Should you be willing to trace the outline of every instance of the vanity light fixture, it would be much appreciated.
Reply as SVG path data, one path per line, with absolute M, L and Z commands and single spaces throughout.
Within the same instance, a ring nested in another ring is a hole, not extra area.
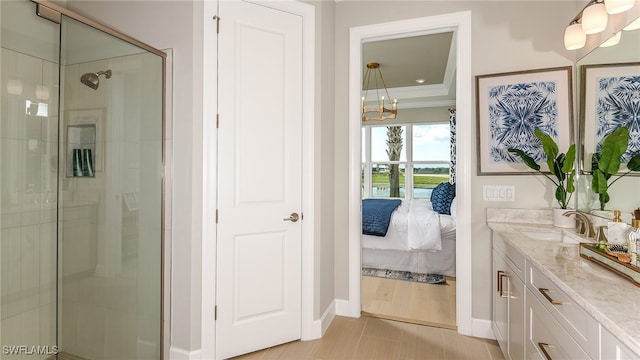
M 640 29 L 640 18 L 638 18 L 623 28 L 624 31 L 630 31 Z
M 595 34 L 600 32 L 606 29 L 608 19 L 608 15 L 607 11 L 603 2 L 598 2 L 598 0 L 592 0 L 582 12 L 581 20 L 582 28 L 585 34 Z
M 609 14 L 618 14 L 631 9 L 635 6 L 636 0 L 590 0 L 588 4 L 573 18 L 565 30 L 564 37 L 564 45 L 567 50 L 576 50 L 582 48 L 586 43 L 586 36 L 604 31 L 607 27 L 608 19 Z M 603 47 L 612 46 L 618 43 L 620 38 L 620 33 L 613 35 L 608 41 L 601 45 Z M 640 19 L 637 20 L 626 26 L 623 30 L 632 30 L 640 28 Z
M 604 2 L 607 13 L 612 15 L 624 12 L 630 9 L 634 6 L 635 0 L 605 0 Z
M 620 41 L 621 37 L 621 31 L 619 31 L 616 33 L 603 43 L 598 47 L 608 47 L 617 45 Z
M 49 97 L 50 96 L 49 89 L 47 86 L 43 85 L 37 85 L 36 88 L 36 97 L 41 100 L 47 100 Z
M 364 94 L 361 105 L 362 109 L 362 121 L 395 119 L 397 114 L 397 99 L 393 100 L 391 108 L 385 107 L 385 96 L 379 96 L 380 90 L 384 89 L 384 94 L 386 94 L 388 100 L 390 101 L 390 97 L 380 69 L 380 63 L 372 62 L 366 65 L 367 69 L 364 77 L 363 86 Z M 369 107 L 366 106 L 367 96 L 371 86 L 372 76 L 373 78 L 373 84 L 376 94 L 377 106 Z M 378 80 L 383 87 L 381 88 L 378 84 Z
M 564 38 L 564 45 L 567 50 L 576 50 L 581 48 L 585 46 L 586 40 L 586 35 L 582 29 L 581 25 L 576 19 L 565 29 Z
M 21 81 L 20 80 L 10 79 L 7 83 L 7 92 L 10 94 L 14 95 L 18 95 L 22 94 L 23 90 L 23 86 Z

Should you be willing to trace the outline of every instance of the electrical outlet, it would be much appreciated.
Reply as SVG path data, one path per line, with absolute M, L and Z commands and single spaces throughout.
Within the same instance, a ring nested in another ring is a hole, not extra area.
M 502 201 L 504 202 L 515 201 L 515 187 L 511 185 L 483 185 L 483 201 Z

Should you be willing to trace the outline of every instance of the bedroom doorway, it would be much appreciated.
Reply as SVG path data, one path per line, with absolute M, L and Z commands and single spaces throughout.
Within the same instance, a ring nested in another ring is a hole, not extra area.
M 458 144 L 457 153 L 463 155 L 457 158 L 457 182 L 455 186 L 458 197 L 458 211 L 456 225 L 456 248 L 454 252 L 456 260 L 456 277 L 450 282 L 456 293 L 455 306 L 456 326 L 460 334 L 469 335 L 473 334 L 471 278 L 470 174 L 471 124 L 471 96 L 472 92 L 470 56 L 470 26 L 471 16 L 470 12 L 463 12 L 351 28 L 350 55 L 350 73 L 354 74 L 350 80 L 350 169 L 350 254 L 349 279 L 350 285 L 349 302 L 351 314 L 358 317 L 363 309 L 365 292 L 372 291 L 362 288 L 362 216 L 363 175 L 362 158 L 363 149 L 362 124 L 360 120 L 360 108 L 362 81 L 362 45 L 370 42 L 411 37 L 448 31 L 455 31 L 455 56 L 454 60 L 456 77 L 454 81 L 455 104 L 458 118 L 464 119 L 464 123 L 458 125 Z M 390 296 L 392 284 L 387 287 L 379 286 L 374 292 Z M 402 96 L 398 96 L 399 114 L 402 114 Z M 409 294 L 409 298 L 417 297 Z M 397 95 L 390 94 L 392 98 Z M 406 184 L 407 189 L 412 189 Z
M 456 330 L 455 249 L 455 212 L 451 216 L 452 201 L 434 208 L 430 202 L 433 191 L 437 195 L 447 188 L 454 196 L 455 171 L 453 171 L 455 152 L 455 109 L 440 106 L 407 108 L 394 119 L 385 121 L 383 125 L 367 121 L 362 124 L 363 214 L 361 298 L 363 315 Z M 425 46 L 432 50 L 450 54 L 454 32 L 448 32 L 440 50 L 424 35 L 406 43 L 409 49 Z M 438 67 L 437 60 L 423 58 L 417 60 L 420 65 L 431 69 Z M 363 46 L 363 60 L 370 61 L 370 43 Z M 441 81 L 449 87 L 455 76 L 450 76 L 450 80 L 443 80 L 445 71 L 433 81 Z M 398 170 L 400 181 L 392 181 L 394 167 Z M 394 159 L 389 156 L 393 147 L 399 155 Z M 455 105 L 455 93 L 448 100 L 448 105 Z M 394 83 L 396 73 L 389 72 L 392 76 L 386 83 Z M 388 68 L 393 68 L 394 60 L 388 59 Z M 445 55 L 442 63 L 447 62 Z

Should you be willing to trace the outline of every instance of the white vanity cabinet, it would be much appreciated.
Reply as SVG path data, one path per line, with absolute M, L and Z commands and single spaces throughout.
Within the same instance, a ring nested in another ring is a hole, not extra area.
M 518 360 L 524 358 L 525 346 L 524 342 L 525 338 L 525 289 L 524 276 L 525 262 L 524 257 L 498 235 L 494 233 L 493 238 L 493 310 L 492 327 L 501 348 L 506 359 Z
M 600 353 L 601 355 L 600 359 L 607 360 L 636 360 L 640 357 L 633 353 L 629 348 L 624 345 L 605 328 L 601 328 L 601 344 Z
M 537 268 L 527 264 L 527 310 L 526 319 L 528 326 L 526 336 L 527 340 L 526 349 L 527 359 L 599 359 L 598 353 L 599 347 L 599 324 L 555 284 L 540 272 Z
M 579 258 L 576 245 L 556 242 L 527 239 L 512 225 L 491 223 L 493 248 L 492 299 L 493 310 L 492 327 L 505 358 L 511 360 L 531 359 L 550 360 L 619 360 L 640 359 L 637 330 L 637 301 L 640 297 L 640 291 L 621 278 L 619 284 L 615 274 L 609 274 L 606 270 Z M 623 319 L 620 312 L 626 309 L 634 309 Z

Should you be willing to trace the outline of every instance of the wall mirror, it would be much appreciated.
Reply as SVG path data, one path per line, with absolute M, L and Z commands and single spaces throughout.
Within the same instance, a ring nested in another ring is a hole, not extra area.
M 621 32 L 620 42 L 616 45 L 608 47 L 597 47 L 576 62 L 577 99 L 579 99 L 577 106 L 579 125 L 580 152 L 579 157 L 580 177 L 577 184 L 577 206 L 579 210 L 607 217 L 611 210 L 621 210 L 624 221 L 630 222 L 632 209 L 640 207 L 640 173 L 635 173 L 633 177 L 628 175 L 613 183 L 617 176 L 612 177 L 609 181 L 609 189 L 610 201 L 605 205 L 606 212 L 599 212 L 600 205 L 591 188 L 591 155 L 598 140 L 596 119 L 598 110 L 597 102 L 602 93 L 594 95 L 598 86 L 594 82 L 596 78 L 601 77 L 640 76 L 640 29 Z M 625 109 L 627 113 L 623 116 L 628 128 L 635 127 L 631 132 L 631 142 L 640 143 L 640 120 L 637 112 L 632 113 Z M 635 107 L 639 106 L 636 100 Z

